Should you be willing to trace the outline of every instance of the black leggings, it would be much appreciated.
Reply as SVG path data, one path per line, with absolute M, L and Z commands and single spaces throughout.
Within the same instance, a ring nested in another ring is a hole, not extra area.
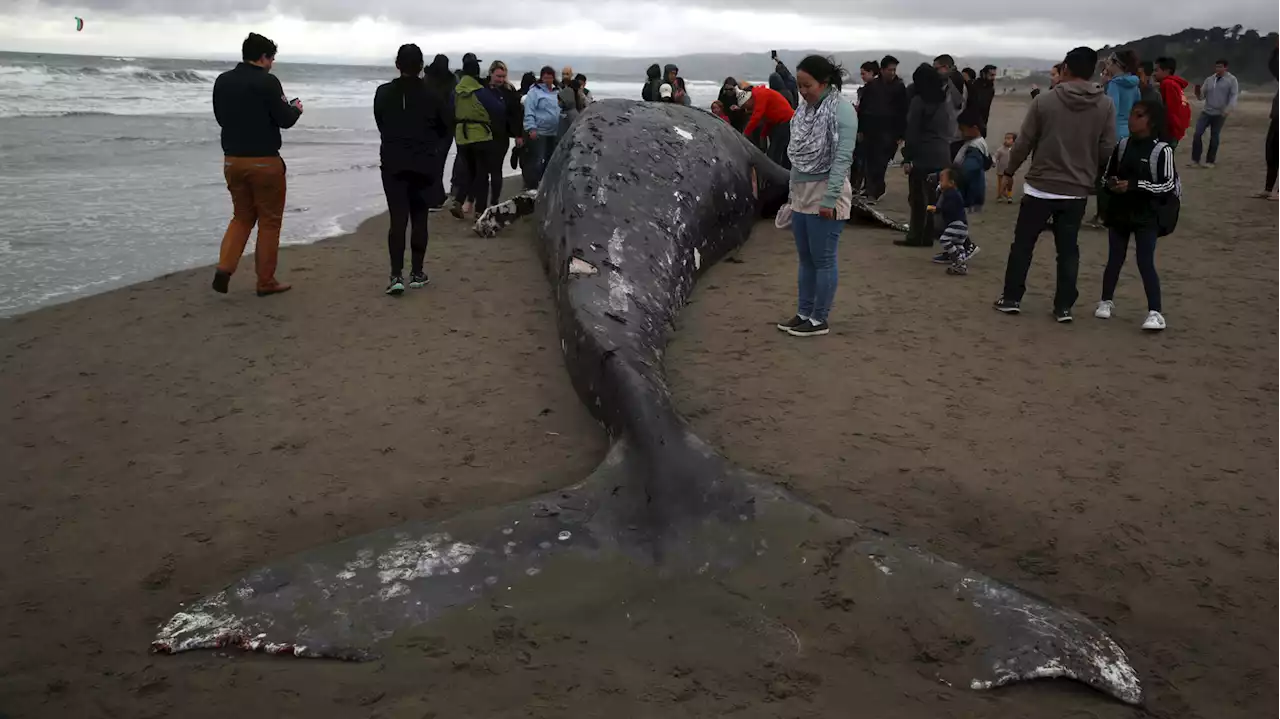
M 1277 134 L 1277 117 L 1272 117 L 1270 123 L 1265 145 L 1266 173 L 1266 181 L 1265 190 L 1269 192 L 1274 191 L 1276 187 L 1280 150 L 1280 139 Z
M 490 204 L 495 204 L 501 192 L 503 176 L 501 167 L 505 153 L 499 146 L 499 141 L 487 141 L 459 146 L 458 160 L 465 165 L 461 175 L 466 181 L 459 183 L 454 189 L 456 202 L 462 203 L 469 199 L 474 201 L 475 215 L 481 214 Z
M 1109 253 L 1103 279 L 1102 301 L 1113 300 L 1121 269 L 1125 262 L 1131 233 L 1136 243 L 1137 263 L 1147 298 L 1148 310 L 1162 312 L 1160 284 L 1154 261 L 1154 255 L 1157 243 L 1157 231 L 1155 227 L 1124 229 L 1109 228 Z
M 388 235 L 388 247 L 392 276 L 400 276 L 403 271 L 406 229 L 411 225 L 410 241 L 413 273 L 422 273 L 428 242 L 428 189 L 435 185 L 431 177 L 412 172 L 391 173 L 382 171 L 382 180 L 390 215 L 390 229 Z

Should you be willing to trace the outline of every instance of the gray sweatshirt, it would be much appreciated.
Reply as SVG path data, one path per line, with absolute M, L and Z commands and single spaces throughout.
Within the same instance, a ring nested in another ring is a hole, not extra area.
M 1203 113 L 1210 116 L 1218 116 L 1233 111 L 1236 107 L 1239 94 L 1239 86 L 1236 77 L 1229 72 L 1220 78 L 1215 74 L 1206 79 L 1201 87 L 1201 94 L 1205 101 Z

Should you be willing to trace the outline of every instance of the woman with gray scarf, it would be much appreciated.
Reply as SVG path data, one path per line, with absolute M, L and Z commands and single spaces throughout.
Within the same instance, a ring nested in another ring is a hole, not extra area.
M 795 316 L 777 325 L 778 329 L 796 337 L 822 336 L 829 333 L 828 317 L 838 284 L 837 249 L 841 232 L 850 215 L 852 190 L 848 180 L 857 131 L 857 119 L 852 107 L 840 94 L 845 70 L 823 56 L 812 55 L 799 62 L 796 75 L 801 102 L 792 119 L 788 153 L 791 164 L 790 193 L 791 222 L 798 255 L 798 302 Z

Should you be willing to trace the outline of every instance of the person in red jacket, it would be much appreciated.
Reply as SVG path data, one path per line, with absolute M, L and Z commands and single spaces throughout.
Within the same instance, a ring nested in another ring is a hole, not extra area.
M 768 157 L 786 169 L 790 169 L 790 162 L 787 156 L 787 148 L 790 138 L 790 124 L 794 111 L 789 102 L 781 93 L 764 86 L 753 86 L 739 93 L 739 105 L 750 113 L 750 118 L 744 131 L 747 138 L 763 147 Z
M 1184 136 L 1190 124 L 1191 109 L 1185 95 L 1185 90 L 1188 85 L 1188 81 L 1176 75 L 1176 60 L 1168 57 L 1161 57 L 1157 59 L 1153 77 L 1157 81 L 1166 113 L 1166 137 L 1161 138 L 1175 148 Z

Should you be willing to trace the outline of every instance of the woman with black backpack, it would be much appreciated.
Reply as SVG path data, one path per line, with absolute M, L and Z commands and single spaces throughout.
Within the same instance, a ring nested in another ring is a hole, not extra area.
M 1128 118 L 1129 136 L 1119 142 L 1109 158 L 1104 174 L 1105 209 L 1103 219 L 1109 233 L 1109 255 L 1103 278 L 1102 296 L 1095 311 L 1095 318 L 1110 319 L 1115 312 L 1114 293 L 1127 253 L 1130 237 L 1135 240 L 1138 267 L 1147 298 L 1148 312 L 1142 326 L 1143 331 L 1161 331 L 1167 327 L 1162 312 L 1160 284 L 1154 261 L 1157 238 L 1173 232 L 1180 203 L 1180 185 L 1170 144 L 1158 140 L 1164 121 L 1164 109 L 1160 103 L 1139 100 L 1133 106 Z

